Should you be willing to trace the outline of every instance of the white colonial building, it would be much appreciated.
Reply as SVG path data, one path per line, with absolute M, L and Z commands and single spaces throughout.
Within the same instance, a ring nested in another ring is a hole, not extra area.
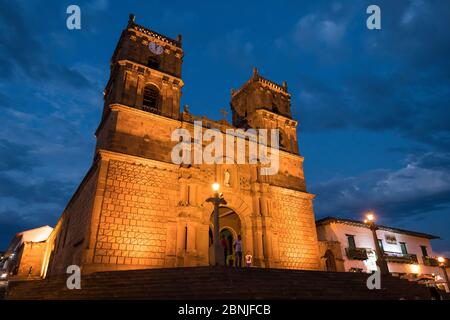
M 361 272 L 369 273 L 376 270 L 376 254 L 374 240 L 372 232 L 368 225 L 360 221 L 331 217 L 327 217 L 316 221 L 320 253 L 323 269 L 330 271 Z M 438 236 L 379 225 L 376 232 L 379 243 L 391 274 L 414 280 L 432 283 L 442 286 L 446 285 L 443 270 L 439 266 L 436 255 L 432 249 L 430 240 L 439 239 Z M 449 259 L 445 259 L 445 264 L 449 273 Z

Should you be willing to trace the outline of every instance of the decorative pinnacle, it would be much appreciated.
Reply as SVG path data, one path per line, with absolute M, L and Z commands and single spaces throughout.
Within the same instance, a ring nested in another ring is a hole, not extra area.
M 179 34 L 177 35 L 177 39 L 176 39 L 178 43 L 179 41 L 180 45 L 182 41 L 182 36 L 183 35 Z
M 253 67 L 253 76 L 257 76 L 258 74 L 258 69 L 255 67 Z
M 128 23 L 131 24 L 135 22 L 135 15 L 132 13 L 129 14 L 129 19 Z
M 287 82 L 285 81 L 284 80 L 282 84 L 283 88 L 287 89 Z

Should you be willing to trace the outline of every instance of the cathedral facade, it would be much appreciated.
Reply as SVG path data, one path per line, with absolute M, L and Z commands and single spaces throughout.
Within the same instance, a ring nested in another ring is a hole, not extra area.
M 111 59 L 109 80 L 104 91 L 104 109 L 96 134 L 97 141 L 92 166 L 68 203 L 51 236 L 52 244 L 48 251 L 49 264 L 47 274 L 51 276 L 64 273 L 69 265 L 79 265 L 84 273 L 114 270 L 214 265 L 213 244 L 213 205 L 205 200 L 213 194 L 211 184 L 218 182 L 227 204 L 219 208 L 219 232 L 231 243 L 241 234 L 244 254 L 253 255 L 253 265 L 260 267 L 319 270 L 318 246 L 313 208 L 313 196 L 307 192 L 303 172 L 303 157 L 299 155 L 296 130 L 297 122 L 291 116 L 290 97 L 286 83 L 279 85 L 263 77 L 254 69 L 248 80 L 239 90 L 231 90 L 232 125 L 224 119 L 217 121 L 192 115 L 186 107 L 181 111 L 180 100 L 183 83 L 181 72 L 183 53 L 181 36 L 172 39 L 135 23 L 134 16 L 130 15 L 128 25 L 123 31 Z M 177 142 L 170 139 L 173 131 L 181 128 L 194 132 L 194 121 L 202 121 L 203 130 L 214 128 L 225 134 L 227 129 L 280 129 L 279 171 L 274 175 L 261 175 L 259 164 L 239 164 L 233 159 L 216 164 L 174 164 L 170 155 Z

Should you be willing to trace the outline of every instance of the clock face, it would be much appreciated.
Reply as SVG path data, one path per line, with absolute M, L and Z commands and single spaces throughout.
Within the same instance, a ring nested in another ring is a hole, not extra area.
M 153 53 L 158 55 L 162 54 L 164 50 L 162 46 L 152 41 L 150 42 L 149 43 L 149 50 Z

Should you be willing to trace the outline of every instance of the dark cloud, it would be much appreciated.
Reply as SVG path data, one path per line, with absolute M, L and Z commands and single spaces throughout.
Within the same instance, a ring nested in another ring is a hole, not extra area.
M 54 226 L 54 222 L 56 221 L 56 216 L 52 215 L 52 210 L 47 210 L 44 208 L 39 209 L 34 209 L 32 213 L 26 210 L 14 210 L 8 209 L 0 211 L 0 251 L 6 250 L 8 245 L 15 234 L 22 231 L 47 225 Z
M 4 173 L 0 174 L 0 198 L 13 198 L 19 202 L 24 204 L 31 203 L 61 203 L 68 198 L 68 195 L 74 190 L 73 182 L 68 182 L 53 180 L 50 178 L 40 181 L 30 181 L 27 179 L 17 177 L 12 177 Z
M 423 154 L 427 152 L 428 151 L 424 148 L 418 147 L 413 146 L 415 147 L 389 147 L 385 149 L 385 152 L 395 154 L 405 155 L 412 154 Z
M 406 217 L 411 217 L 431 212 L 450 208 L 450 153 L 428 153 L 421 156 L 410 157 L 405 166 L 398 170 L 373 170 L 354 177 L 335 178 L 328 181 L 318 183 L 311 188 L 312 192 L 317 194 L 316 211 L 319 216 L 338 215 L 361 217 L 366 210 L 373 209 L 386 218 L 392 219 Z
M 34 11 L 32 16 L 22 16 L 25 11 L 17 2 L 13 8 L 8 1 L 1 0 L 0 3 L 0 45 L 0 77 L 6 80 L 11 80 L 19 71 L 36 81 L 53 81 L 62 85 L 64 84 L 76 88 L 88 88 L 93 85 L 85 76 L 78 71 L 63 65 L 53 63 L 45 46 L 42 42 L 38 40 L 36 26 L 36 16 Z
M 75 187 L 75 183 L 66 181 L 60 181 L 49 178 L 40 180 L 35 177 L 27 175 L 23 176 L 19 175 L 11 176 L 4 172 L 0 172 L 0 201 L 1 205 L 0 214 L 0 250 L 5 248 L 15 233 L 28 229 L 35 228 L 44 225 L 49 225 L 54 226 L 58 218 Z
M 14 170 L 25 171 L 29 171 L 33 167 L 37 165 L 36 160 L 33 159 L 31 155 L 32 149 L 29 148 L 29 146 L 23 144 L 19 144 L 2 139 L 0 139 L 0 157 L 2 160 L 0 163 L 0 173 L 3 171 Z
M 450 58 L 450 43 L 448 36 L 450 25 L 450 2 L 403 1 L 405 2 L 384 1 L 379 4 L 382 9 L 382 31 L 361 31 L 361 15 L 334 15 L 332 9 L 319 14 L 309 14 L 301 17 L 292 32 L 291 37 L 300 41 L 298 49 L 308 54 L 313 48 L 317 61 L 333 53 L 333 63 L 320 63 L 314 74 L 300 73 L 297 87 L 300 93 L 300 105 L 294 105 L 294 109 L 303 120 L 302 131 L 325 131 L 331 129 L 360 128 L 374 131 L 385 130 L 396 132 L 406 138 L 445 150 L 450 150 Z M 349 65 L 353 67 L 342 69 L 343 65 Z
M 0 213 L 0 251 L 6 250 L 8 245 L 16 233 L 29 228 L 32 228 L 33 226 L 29 224 L 22 221 L 18 221 L 16 218 L 20 213 L 13 211 L 5 211 Z
M 0 245 L 5 246 L 13 234 L 22 230 L 48 224 L 53 226 L 89 164 L 94 141 L 92 137 L 95 127 L 102 100 L 100 85 L 102 78 L 98 74 L 98 66 L 77 61 L 70 66 L 65 63 L 65 57 L 58 54 L 60 48 L 49 39 L 55 31 L 44 21 L 40 20 L 51 14 L 38 12 L 43 9 L 24 2 L 14 3 L 0 0 L 0 79 L 1 83 L 0 104 Z M 104 8 L 107 3 L 99 0 L 95 8 Z M 65 23 L 62 19 L 61 27 L 65 29 Z M 61 6 L 61 13 L 65 13 L 65 8 Z
M 10 108 L 12 104 L 8 96 L 1 92 L 0 93 L 0 108 Z
M 410 158 L 410 161 L 416 166 L 430 169 L 435 170 L 439 170 L 445 172 L 450 172 L 450 153 L 440 153 L 428 152 L 418 156 L 413 154 Z

